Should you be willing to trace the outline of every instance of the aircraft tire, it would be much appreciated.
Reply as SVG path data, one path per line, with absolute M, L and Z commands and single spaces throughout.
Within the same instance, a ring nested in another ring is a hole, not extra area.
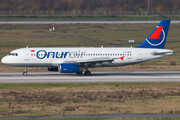
M 26 76 L 27 76 L 27 72 L 23 72 L 23 75 Z
M 91 72 L 89 71 L 85 71 L 84 75 L 87 76 L 91 76 Z

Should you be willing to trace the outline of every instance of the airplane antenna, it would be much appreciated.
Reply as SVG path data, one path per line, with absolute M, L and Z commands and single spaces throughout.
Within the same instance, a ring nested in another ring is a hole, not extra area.
M 103 45 L 100 47 L 103 48 Z
M 28 48 L 28 46 L 25 47 Z

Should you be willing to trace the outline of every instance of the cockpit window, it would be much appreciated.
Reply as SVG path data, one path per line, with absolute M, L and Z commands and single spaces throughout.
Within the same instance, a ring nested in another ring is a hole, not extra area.
M 7 55 L 12 56 L 18 56 L 18 53 L 10 53 Z

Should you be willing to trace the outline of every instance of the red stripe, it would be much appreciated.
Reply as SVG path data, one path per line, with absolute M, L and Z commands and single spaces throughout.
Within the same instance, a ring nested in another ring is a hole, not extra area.
M 35 50 L 31 50 L 31 52 L 35 52 Z

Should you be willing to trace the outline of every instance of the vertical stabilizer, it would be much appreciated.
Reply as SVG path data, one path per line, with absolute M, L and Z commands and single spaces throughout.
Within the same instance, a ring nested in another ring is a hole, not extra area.
M 165 44 L 169 28 L 170 22 L 172 20 L 162 20 L 154 30 L 141 45 L 136 48 L 155 48 L 164 49 Z

